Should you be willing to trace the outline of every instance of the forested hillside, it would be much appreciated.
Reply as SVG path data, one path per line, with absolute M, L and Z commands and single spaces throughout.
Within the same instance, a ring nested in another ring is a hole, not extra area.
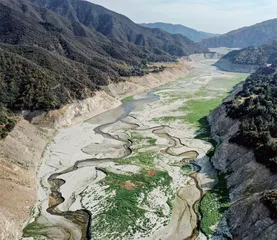
M 195 53 L 206 51 L 206 49 L 180 35 L 172 35 L 161 30 L 153 30 L 139 26 L 124 16 L 108 10 L 100 6 L 78 0 L 44 1 L 35 1 L 21 0 L 0 0 L 0 77 L 1 81 L 0 90 L 0 97 L 1 115 L 8 118 L 10 110 L 46 110 L 55 109 L 76 99 L 82 99 L 92 96 L 96 90 L 112 82 L 123 81 L 122 77 L 131 76 L 141 76 L 153 70 L 148 68 L 148 64 L 152 62 L 175 61 L 179 57 Z M 162 72 L 163 68 L 159 68 L 154 70 Z
M 245 82 L 242 91 L 237 95 L 233 101 L 227 103 L 228 115 L 232 118 L 239 119 L 242 121 L 239 132 L 231 139 L 231 141 L 248 147 L 254 150 L 257 161 L 261 162 L 271 169 L 275 174 L 277 171 L 277 76 L 276 72 L 277 66 L 275 63 L 273 67 L 267 68 L 268 67 L 261 68 L 255 73 L 250 76 Z

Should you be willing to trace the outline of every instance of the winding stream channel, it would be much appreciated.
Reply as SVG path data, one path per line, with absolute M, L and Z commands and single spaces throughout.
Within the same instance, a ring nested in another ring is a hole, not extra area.
M 210 144 L 196 137 L 200 130 L 198 120 L 208 114 L 244 76 L 233 73 L 226 73 L 218 71 L 212 65 L 216 60 L 202 60 L 190 63 L 196 67 L 187 77 L 148 92 L 134 96 L 134 100 L 124 103 L 120 107 L 108 111 L 84 122 L 60 131 L 49 145 L 45 151 L 42 164 L 38 172 L 39 181 L 38 192 L 38 201 L 33 211 L 33 217 L 24 230 L 24 239 L 155 239 L 159 240 L 166 239 L 176 240 L 191 239 L 206 239 L 199 229 L 200 218 L 197 210 L 200 200 L 207 191 L 213 187 L 216 181 L 216 174 L 206 154 L 211 147 Z

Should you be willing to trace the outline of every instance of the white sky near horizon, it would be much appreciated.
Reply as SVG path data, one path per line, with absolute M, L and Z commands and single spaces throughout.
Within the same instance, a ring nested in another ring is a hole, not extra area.
M 86 0 L 101 5 L 109 9 L 122 14 L 128 17 L 135 22 L 138 23 L 161 22 L 177 24 L 181 24 L 198 30 L 213 33 L 225 33 L 242 27 L 247 26 L 270 19 L 277 18 L 277 1 L 271 0 L 200 0 Z

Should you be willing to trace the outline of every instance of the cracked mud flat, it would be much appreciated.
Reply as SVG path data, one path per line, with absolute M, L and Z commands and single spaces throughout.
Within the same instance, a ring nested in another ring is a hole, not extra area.
M 47 148 L 43 157 L 43 162 L 38 173 L 39 180 L 38 201 L 33 211 L 33 217 L 24 230 L 24 239 L 158 239 L 206 239 L 199 231 L 199 219 L 197 211 L 197 205 L 205 192 L 214 185 L 215 173 L 206 154 L 211 147 L 209 143 L 195 138 L 199 128 L 191 115 L 195 111 L 186 107 L 192 102 L 205 101 L 209 102 L 226 94 L 235 83 L 234 79 L 241 75 L 221 72 L 211 66 L 215 61 L 209 60 L 193 63 L 196 69 L 185 78 L 146 93 L 136 95 L 135 100 L 125 103 L 118 108 L 114 109 L 67 129 L 61 130 Z

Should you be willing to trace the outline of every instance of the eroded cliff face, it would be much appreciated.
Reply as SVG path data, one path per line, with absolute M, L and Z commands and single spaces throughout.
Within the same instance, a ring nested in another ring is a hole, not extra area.
M 212 112 L 209 117 L 209 121 L 211 125 L 211 131 L 213 138 L 217 141 L 218 145 L 215 154 L 211 160 L 215 168 L 226 174 L 227 183 L 229 190 L 229 196 L 231 201 L 231 205 L 226 214 L 229 227 L 234 240 L 273 239 L 277 239 L 277 223 L 276 219 L 272 218 L 272 213 L 265 205 L 262 200 L 263 191 L 277 189 L 277 175 L 273 173 L 266 167 L 256 161 L 253 150 L 229 142 L 230 137 L 234 135 L 238 130 L 240 125 L 240 121 L 231 119 L 227 115 L 226 106 L 222 104 Z M 239 84 L 231 95 L 226 101 L 231 100 L 242 88 L 242 84 Z
M 30 124 L 27 120 L 20 119 L 13 131 L 2 141 L 0 141 L 0 212 L 0 239 L 7 240 L 19 239 L 22 225 L 28 216 L 33 206 L 33 204 L 36 198 L 36 169 L 40 161 L 41 155 L 45 147 L 50 140 L 54 133 L 54 129 L 44 128 L 38 128 Z

